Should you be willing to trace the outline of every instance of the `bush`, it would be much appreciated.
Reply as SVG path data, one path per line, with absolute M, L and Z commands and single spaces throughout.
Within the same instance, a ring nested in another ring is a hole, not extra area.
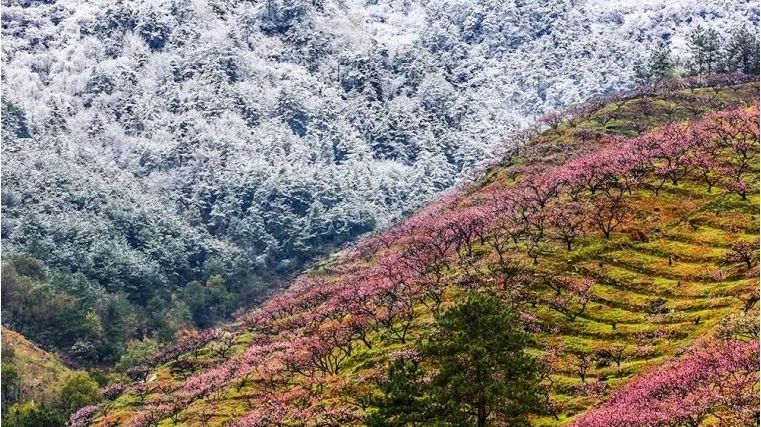
M 43 407 L 34 402 L 26 402 L 12 405 L 3 419 L 3 425 L 7 427 L 53 427 L 64 426 L 64 422 L 62 418 L 53 411 Z

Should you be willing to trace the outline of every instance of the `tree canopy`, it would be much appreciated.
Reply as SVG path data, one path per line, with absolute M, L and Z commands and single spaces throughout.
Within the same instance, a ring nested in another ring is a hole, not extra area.
M 496 298 L 480 293 L 472 293 L 465 302 L 444 313 L 436 323 L 435 332 L 420 348 L 419 358 L 399 358 L 389 365 L 387 378 L 379 384 L 384 396 L 378 402 L 378 411 L 368 416 L 367 423 L 373 426 L 395 426 L 425 424 L 461 426 L 471 425 L 480 427 L 495 423 L 514 426 L 528 425 L 528 415 L 542 409 L 542 395 L 539 385 L 541 363 L 526 351 L 529 340 L 528 334 L 522 330 L 514 312 Z

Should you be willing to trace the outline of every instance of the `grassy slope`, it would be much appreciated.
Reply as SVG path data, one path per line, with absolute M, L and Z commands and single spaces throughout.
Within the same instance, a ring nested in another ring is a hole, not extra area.
M 628 199 L 633 209 L 632 215 L 608 241 L 595 234 L 585 236 L 570 253 L 557 243 L 548 248 L 537 267 L 539 271 L 576 274 L 594 279 L 592 303 L 576 321 L 570 322 L 557 312 L 540 308 L 536 314 L 547 323 L 559 325 L 560 334 L 540 334 L 540 339 L 564 346 L 566 353 L 555 376 L 555 398 L 565 407 L 559 421 L 552 418 L 537 420 L 537 425 L 561 425 L 585 409 L 599 402 L 599 396 L 584 397 L 572 392 L 581 382 L 574 365 L 576 354 L 594 355 L 596 351 L 612 344 L 626 345 L 625 361 L 620 365 L 590 369 L 588 382 L 603 380 L 607 386 L 613 388 L 633 375 L 679 354 L 696 338 L 710 331 L 722 318 L 741 309 L 740 301 L 730 296 L 733 290 L 758 285 L 754 272 L 735 271 L 727 278 L 718 280 L 711 277 L 728 247 L 738 240 L 756 241 L 759 227 L 758 216 L 759 200 L 755 190 L 745 203 L 737 196 L 717 189 L 708 194 L 704 184 L 686 181 L 676 187 L 668 186 L 657 196 L 642 189 Z M 628 111 L 624 119 L 608 122 L 605 133 L 631 135 L 632 124 L 643 121 L 638 104 L 644 100 L 631 100 L 621 108 Z M 649 127 L 666 122 L 693 118 L 692 113 L 679 107 L 670 116 L 657 110 L 669 100 L 651 99 L 656 106 L 653 115 L 647 118 Z M 566 143 L 567 133 L 543 135 L 539 147 L 552 147 Z M 494 170 L 490 185 L 509 185 L 509 169 Z M 671 333 L 671 338 L 656 339 L 654 345 L 644 344 L 644 335 Z M 748 101 L 756 96 L 756 86 L 748 86 L 739 95 Z M 660 299 L 667 313 L 652 313 L 651 304 Z M 632 230 L 638 230 L 648 237 L 645 243 L 629 237 Z M 731 97 L 735 94 L 725 90 L 721 96 Z M 708 94 L 711 88 L 695 92 Z M 752 167 L 758 171 L 757 162 Z
M 17 368 L 21 377 L 24 393 L 23 400 L 46 401 L 65 378 L 74 372 L 64 365 L 56 356 L 41 349 L 20 334 L 2 326 L 2 342 L 3 350 L 12 349 L 13 357 L 11 361 Z
M 588 382 L 601 381 L 605 394 L 632 376 L 679 354 L 699 337 L 707 333 L 724 317 L 740 309 L 742 302 L 729 296 L 733 290 L 758 283 L 753 273 L 736 268 L 728 269 L 729 276 L 720 280 L 712 277 L 720 259 L 731 243 L 740 239 L 753 240 L 757 237 L 759 200 L 755 188 L 746 202 L 720 189 L 708 194 L 703 184 L 687 181 L 675 187 L 668 186 L 656 197 L 651 192 L 639 191 L 628 198 L 634 211 L 610 239 L 602 239 L 598 233 L 586 234 L 570 252 L 556 242 L 548 242 L 538 265 L 532 266 L 524 254 L 516 254 L 527 266 L 541 272 L 584 275 L 594 280 L 593 298 L 586 311 L 573 322 L 539 304 L 534 314 L 554 330 L 536 335 L 538 349 L 549 343 L 565 348 L 553 377 L 553 398 L 562 406 L 557 419 L 550 417 L 536 419 L 536 425 L 565 425 L 576 415 L 599 402 L 600 394 L 584 395 L 576 391 L 581 383 L 573 364 L 579 355 L 593 355 L 601 348 L 615 344 L 625 345 L 625 358 L 620 367 L 614 365 L 590 368 Z M 669 96 L 630 100 L 620 106 L 619 117 L 603 125 L 596 119 L 614 106 L 606 107 L 572 129 L 565 125 L 536 137 L 525 152 L 510 164 L 494 167 L 457 203 L 464 205 L 478 203 L 479 194 L 494 188 L 510 187 L 520 180 L 519 167 L 527 164 L 548 165 L 561 163 L 570 153 L 582 151 L 590 143 L 577 139 L 579 129 L 588 129 L 599 134 L 634 135 L 637 127 L 656 127 L 659 123 L 695 118 L 694 112 L 690 111 L 690 97 L 707 97 L 715 93 L 712 88 L 683 92 L 684 98 Z M 357 349 L 339 375 L 348 378 L 367 374 L 384 361 L 388 352 L 401 346 L 375 338 L 373 349 Z M 246 399 L 250 385 L 238 391 L 233 386 L 220 405 L 213 409 L 212 426 L 247 413 Z M 751 84 L 718 91 L 711 109 L 719 109 L 723 103 L 750 102 L 757 98 L 758 85 Z M 141 407 L 136 396 L 124 395 L 106 417 L 112 422 L 121 422 Z M 411 333 L 413 339 L 423 334 L 432 320 L 422 309 Z M 343 261 L 339 255 L 317 267 L 311 274 L 331 274 Z M 240 330 L 234 352 L 241 353 L 253 337 L 252 331 Z M 201 351 L 198 362 L 207 366 L 217 363 L 209 351 Z M 155 372 L 159 380 L 175 380 L 166 365 Z M 186 411 L 190 415 L 206 409 L 203 400 L 193 403 Z M 324 397 L 338 405 L 346 405 L 347 396 L 331 396 L 327 391 Z M 632 229 L 647 235 L 647 242 L 629 238 Z M 462 293 L 454 288 L 448 295 L 448 304 L 454 303 Z M 652 308 L 658 299 L 665 311 L 656 314 Z M 666 338 L 644 339 L 648 335 L 658 335 Z M 174 425 L 167 418 L 160 425 Z M 758 173 L 757 159 L 752 167 Z M 192 417 L 184 422 L 192 424 Z

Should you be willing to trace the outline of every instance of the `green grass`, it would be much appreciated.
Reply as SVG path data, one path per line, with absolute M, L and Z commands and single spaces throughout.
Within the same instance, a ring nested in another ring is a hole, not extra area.
M 24 392 L 22 399 L 27 400 L 34 400 L 38 402 L 47 402 L 54 397 L 58 387 L 62 384 L 65 379 L 72 375 L 75 371 L 65 366 L 57 356 L 38 347 L 23 336 L 2 326 L 1 332 L 3 352 L 12 351 L 12 356 L 9 361 L 4 359 L 2 363 L 13 363 L 19 371 Z

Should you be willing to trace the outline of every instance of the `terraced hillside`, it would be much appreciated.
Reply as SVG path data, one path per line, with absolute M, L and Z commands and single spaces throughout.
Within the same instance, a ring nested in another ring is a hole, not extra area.
M 545 359 L 546 412 L 532 416 L 533 425 L 593 425 L 578 416 L 601 403 L 637 375 L 682 357 L 707 343 L 758 340 L 757 330 L 744 333 L 745 320 L 758 317 L 758 83 L 744 83 L 735 75 L 711 80 L 683 81 L 592 102 L 560 116 L 546 116 L 544 132 L 529 132 L 501 164 L 490 167 L 476 183 L 450 194 L 403 223 L 333 257 L 297 280 L 290 289 L 228 327 L 192 335 L 165 349 L 144 368 L 131 370 L 131 384 L 119 398 L 79 416 L 81 424 L 146 426 L 155 425 L 360 425 L 377 392 L 374 381 L 387 361 L 429 333 L 434 319 L 472 290 L 495 294 L 519 311 L 524 328 L 532 334 L 532 351 Z M 711 426 L 726 409 L 716 402 L 698 422 Z M 751 386 L 724 392 L 742 395 L 757 393 L 757 371 L 750 372 Z M 748 421 L 746 412 L 734 411 L 729 416 L 739 424 Z

